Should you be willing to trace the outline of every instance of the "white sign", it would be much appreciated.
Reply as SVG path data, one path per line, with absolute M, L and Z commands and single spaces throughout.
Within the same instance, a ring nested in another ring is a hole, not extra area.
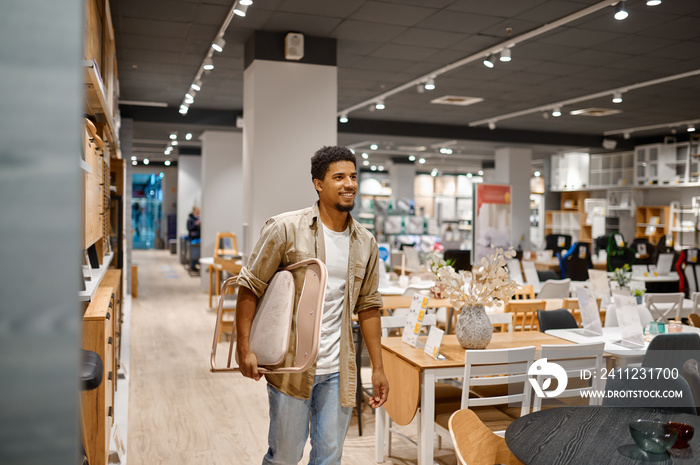
M 601 299 L 601 306 L 606 308 L 610 301 L 610 287 L 606 271 L 601 270 L 589 269 L 588 271 L 592 286 L 596 297 Z
M 444 331 L 439 328 L 435 326 L 431 326 L 426 343 L 424 350 L 426 354 L 437 360 L 441 343 L 444 333 Z
M 602 325 L 595 295 L 592 289 L 582 287 L 577 288 L 577 296 L 584 329 L 596 335 L 603 335 Z
M 638 311 L 635 297 L 633 296 L 616 293 L 613 296 L 616 309 L 616 313 L 621 335 L 621 345 L 636 347 L 644 347 L 643 330 Z
M 414 294 L 407 319 L 403 332 L 402 341 L 414 347 L 417 347 L 418 341 L 418 336 L 421 330 L 422 322 L 427 306 L 429 298 L 428 296 L 421 294 Z

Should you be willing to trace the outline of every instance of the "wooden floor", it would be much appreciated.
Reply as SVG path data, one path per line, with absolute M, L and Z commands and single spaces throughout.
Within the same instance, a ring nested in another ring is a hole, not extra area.
M 238 374 L 212 374 L 209 370 L 209 359 L 215 319 L 214 311 L 208 309 L 208 294 L 200 291 L 200 277 L 191 277 L 179 263 L 176 256 L 161 250 L 134 250 L 133 262 L 138 265 L 138 298 L 133 299 L 130 329 L 130 355 L 127 465 L 202 465 L 259 464 L 267 449 L 267 433 L 268 419 L 266 385 L 263 379 L 257 383 Z M 374 418 L 371 407 L 366 406 L 363 411 L 363 436 L 358 436 L 357 417 L 353 416 L 344 450 L 343 465 L 364 465 L 374 463 Z M 385 464 L 416 464 L 416 447 L 401 438 L 394 437 L 392 455 L 385 460 Z M 451 445 L 443 440 L 443 449 L 435 451 L 436 462 L 447 465 L 457 464 Z M 402 430 L 415 440 L 416 430 L 412 424 Z M 301 463 L 308 463 L 308 445 Z

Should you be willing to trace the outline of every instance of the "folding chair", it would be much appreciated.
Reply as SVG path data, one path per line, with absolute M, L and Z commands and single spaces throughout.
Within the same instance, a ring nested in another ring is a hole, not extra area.
M 662 321 L 672 317 L 680 322 L 680 312 L 683 306 L 684 294 L 682 293 L 648 293 L 644 295 L 644 302 L 646 306 L 652 314 L 655 321 Z M 660 306 L 657 304 L 672 304 L 669 306 Z
M 325 264 L 317 259 L 306 259 L 281 269 L 273 276 L 263 297 L 259 299 L 251 330 L 251 350 L 259 356 L 259 373 L 292 373 L 305 371 L 315 362 L 319 346 L 322 315 L 327 276 Z M 304 281 L 296 312 L 296 349 L 293 366 L 285 367 L 273 367 L 283 361 L 287 350 L 293 316 L 294 284 L 291 271 L 306 266 Z M 241 368 L 232 365 L 235 338 L 231 338 L 226 366 L 220 368 L 216 366 L 216 357 L 220 328 L 222 323 L 224 299 L 220 299 L 218 308 L 210 361 L 212 372 L 238 372 Z M 222 286 L 221 294 L 225 295 L 228 288 L 237 284 L 238 277 L 233 277 L 226 280 Z M 260 353 L 269 353 L 268 357 L 261 357 Z M 291 284 L 291 303 L 290 300 L 290 282 Z M 279 280 L 279 285 L 272 283 Z M 277 329 L 278 335 L 272 333 Z M 257 331 L 261 336 L 255 337 Z

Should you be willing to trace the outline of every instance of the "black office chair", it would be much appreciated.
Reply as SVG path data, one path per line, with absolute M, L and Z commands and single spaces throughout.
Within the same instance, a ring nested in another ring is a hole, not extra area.
M 661 409 L 681 413 L 696 415 L 695 403 L 691 389 L 685 378 L 680 375 L 677 379 L 672 377 L 666 378 L 662 377 L 650 379 L 631 378 L 619 377 L 614 378 L 608 377 L 605 387 L 606 395 L 602 401 L 602 406 L 621 407 L 637 407 Z M 619 397 L 614 394 L 629 390 L 636 391 L 681 391 L 681 397 L 650 397 L 638 396 Z
M 653 257 L 654 247 L 647 238 L 635 238 L 630 245 L 630 248 L 634 250 L 636 258 L 635 260 L 635 264 L 640 264 L 644 265 L 655 264 L 655 261 L 653 261 Z
M 681 251 L 678 259 L 680 271 L 679 273 L 680 281 L 680 291 L 685 293 L 686 298 L 690 298 L 694 292 L 700 291 L 700 249 L 696 248 L 689 248 Z
M 453 268 L 457 271 L 465 270 L 466 271 L 470 271 L 472 267 L 471 264 L 471 251 L 467 250 L 455 249 L 447 249 L 443 251 L 444 261 L 452 260 L 454 261 Z
M 587 242 L 578 242 L 561 258 L 562 279 L 569 278 L 574 281 L 585 281 L 589 278 L 588 274 L 588 270 L 593 268 L 593 265 L 591 255 L 591 244 Z
M 86 391 L 93 390 L 99 387 L 103 379 L 104 367 L 102 359 L 97 352 L 81 349 L 81 365 L 80 369 L 81 379 L 81 390 Z M 89 465 L 88 458 L 84 447 L 87 437 L 87 432 L 82 429 L 82 418 L 80 422 L 81 436 L 81 442 L 80 446 L 81 452 L 78 458 L 80 465 Z M 81 410 L 81 415 L 84 413 Z
M 688 383 L 691 389 L 695 403 L 696 410 L 699 416 L 700 414 L 700 361 L 693 359 L 689 359 L 683 364 L 682 371 L 682 375 Z
M 545 250 L 552 250 L 555 255 L 567 250 L 571 247 L 572 241 L 572 236 L 565 234 L 550 234 L 545 237 Z
M 635 263 L 635 251 L 626 246 L 623 235 L 619 232 L 615 232 L 610 235 L 607 248 L 607 261 L 608 271 L 611 272 L 618 268 L 623 268 L 625 264 L 630 266 Z
M 667 333 L 658 335 L 650 342 L 642 362 L 642 367 L 659 368 L 677 368 L 680 373 L 685 362 L 690 359 L 700 359 L 700 336 L 696 333 Z
M 563 309 L 549 310 L 539 310 L 537 311 L 539 326 L 539 330 L 542 332 L 552 329 L 565 329 L 578 328 L 578 325 L 572 313 L 568 309 Z
M 674 258 L 672 264 L 672 270 L 675 270 L 679 256 L 679 253 L 669 244 L 668 244 L 666 236 L 662 236 L 659 241 L 653 249 L 652 254 L 652 264 L 657 264 L 658 262 L 659 255 L 663 253 L 670 253 L 674 254 Z
M 610 237 L 610 233 L 605 235 L 599 236 L 595 238 L 593 242 L 594 248 L 594 253 L 598 255 L 600 251 L 607 251 L 607 247 L 609 242 Z

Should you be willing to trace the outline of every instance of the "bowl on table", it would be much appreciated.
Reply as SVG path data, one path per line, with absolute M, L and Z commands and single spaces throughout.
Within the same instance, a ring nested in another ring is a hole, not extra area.
M 653 454 L 659 454 L 667 452 L 675 443 L 679 434 L 678 429 L 671 426 L 666 422 L 651 420 L 638 420 L 629 424 L 630 432 L 634 441 L 642 451 Z
M 669 426 L 676 429 L 678 431 L 678 435 L 676 440 L 672 448 L 679 449 L 683 449 L 689 447 L 689 442 L 692 438 L 694 434 L 694 427 L 690 425 L 684 423 L 676 422 L 668 422 Z

